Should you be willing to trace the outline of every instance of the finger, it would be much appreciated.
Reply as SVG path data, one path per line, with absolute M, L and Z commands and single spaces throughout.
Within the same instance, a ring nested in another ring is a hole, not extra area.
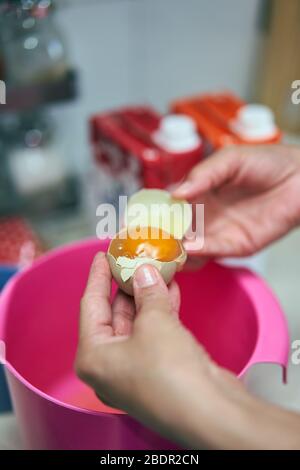
M 125 369 L 126 360 L 128 355 L 127 350 L 127 338 L 119 336 L 111 336 L 95 343 L 92 340 L 87 343 L 80 342 L 78 349 L 75 362 L 75 369 L 78 376 L 82 381 L 86 383 L 99 392 L 101 396 L 110 396 L 106 392 L 110 390 L 111 385 L 120 378 Z
M 203 258 L 201 259 L 214 258 L 226 257 L 235 256 L 239 256 L 243 254 L 242 252 L 240 253 L 239 243 L 236 242 L 236 238 L 234 235 L 234 227 L 230 228 L 232 229 L 228 229 L 222 233 L 222 236 L 210 236 L 205 238 L 204 244 L 198 245 L 196 240 L 194 241 L 188 241 L 184 242 L 184 247 L 188 255 L 189 260 Z
M 217 241 L 205 241 L 204 246 L 202 242 L 201 245 L 195 240 L 193 241 L 188 241 L 184 242 L 184 247 L 187 253 L 189 258 L 190 263 L 193 259 L 196 260 L 202 259 L 205 260 L 208 258 L 219 256 L 223 256 L 226 252 L 224 245 L 224 243 Z
M 85 291 L 81 301 L 80 328 L 80 339 L 83 340 L 90 339 L 91 337 L 95 337 L 103 339 L 113 337 L 112 320 L 112 314 L 110 301 L 111 283 L 111 273 L 105 254 L 100 252 L 96 256 L 93 261 Z
M 169 294 L 171 305 L 171 311 L 175 317 L 179 316 L 180 305 L 181 299 L 180 290 L 178 284 L 174 281 L 173 280 L 169 287 Z
M 186 181 L 173 192 L 172 196 L 176 198 L 186 198 L 190 200 L 197 196 L 220 186 L 225 182 L 233 177 L 239 167 L 240 159 L 239 151 L 233 147 L 233 148 L 221 150 L 216 153 L 194 167 L 187 177 Z
M 154 266 L 145 264 L 139 267 L 135 272 L 133 281 L 134 293 L 134 297 L 138 315 L 145 315 L 150 312 L 159 312 L 159 314 L 171 313 L 171 305 L 168 288 L 157 269 Z
M 193 239 L 195 240 L 186 240 L 183 242 L 184 248 L 188 255 L 196 254 L 197 255 L 201 255 L 201 252 L 203 252 L 205 248 L 205 241 L 203 244 L 203 240 Z
M 131 334 L 133 321 L 135 316 L 135 308 L 134 304 L 133 299 L 124 293 L 120 289 L 117 293 L 112 305 L 113 315 L 112 323 L 115 336 L 128 336 Z

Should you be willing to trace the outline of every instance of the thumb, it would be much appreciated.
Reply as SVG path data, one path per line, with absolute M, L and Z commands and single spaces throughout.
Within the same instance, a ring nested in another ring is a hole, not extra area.
M 157 312 L 161 314 L 167 313 L 171 313 L 171 302 L 168 289 L 158 270 L 154 266 L 145 264 L 139 267 L 135 272 L 133 281 L 134 295 L 135 302 L 138 315 L 144 315 L 150 312 Z

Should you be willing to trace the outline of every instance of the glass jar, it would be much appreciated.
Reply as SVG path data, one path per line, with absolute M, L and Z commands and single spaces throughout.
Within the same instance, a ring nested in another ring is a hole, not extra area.
M 55 23 L 53 15 L 53 1 L 49 0 L 14 0 L 9 2 L 7 1 L 2 2 L 0 12 L 0 36 L 5 68 L 5 76 L 7 83 L 15 85 L 24 85 L 37 83 L 54 80 L 64 75 L 68 69 L 65 43 L 61 34 Z

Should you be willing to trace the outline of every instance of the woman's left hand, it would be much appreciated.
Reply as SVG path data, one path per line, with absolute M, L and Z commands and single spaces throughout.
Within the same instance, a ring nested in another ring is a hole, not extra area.
M 153 266 L 143 265 L 136 272 L 134 278 L 134 300 L 119 292 L 112 305 L 110 301 L 111 275 L 108 263 L 104 254 L 100 252 L 95 258 L 81 306 L 80 334 L 76 365 L 79 377 L 91 386 L 104 403 L 121 409 L 156 431 L 186 447 L 197 449 L 201 447 L 244 449 L 300 448 L 300 416 L 260 401 L 250 395 L 236 377 L 213 363 L 202 347 L 196 341 L 190 332 L 185 329 L 178 319 L 179 301 L 179 290 L 174 282 L 168 289 L 159 273 Z M 194 314 L 210 315 L 203 311 Z
M 144 265 L 137 270 L 134 279 L 134 300 L 119 290 L 112 304 L 110 300 L 111 286 L 111 272 L 104 253 L 99 253 L 94 260 L 81 305 L 80 338 L 76 363 L 76 367 L 79 377 L 90 385 L 105 404 L 122 409 L 160 432 L 178 441 L 191 444 L 194 440 L 191 436 L 195 410 L 202 401 L 207 402 L 205 398 L 211 395 L 210 378 L 217 375 L 218 368 L 209 358 L 203 349 L 183 326 L 178 318 L 180 296 L 177 284 L 173 282 L 168 289 L 157 270 L 152 266 Z

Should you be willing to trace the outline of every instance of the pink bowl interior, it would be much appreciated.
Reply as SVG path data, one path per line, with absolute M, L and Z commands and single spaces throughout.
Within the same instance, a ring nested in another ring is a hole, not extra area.
M 107 243 L 92 241 L 48 255 L 18 277 L 13 287 L 6 310 L 4 334 L 7 347 L 7 358 L 9 363 L 33 386 L 52 397 L 66 404 L 97 411 L 111 411 L 96 398 L 93 392 L 76 378 L 73 368 L 78 336 L 79 305 L 93 257 L 99 249 L 106 249 Z M 208 351 L 215 361 L 224 367 L 239 375 L 247 364 L 255 348 L 258 331 L 256 314 L 251 299 L 241 286 L 236 271 L 211 263 L 197 273 L 180 273 L 177 277 L 182 296 L 181 319 Z

